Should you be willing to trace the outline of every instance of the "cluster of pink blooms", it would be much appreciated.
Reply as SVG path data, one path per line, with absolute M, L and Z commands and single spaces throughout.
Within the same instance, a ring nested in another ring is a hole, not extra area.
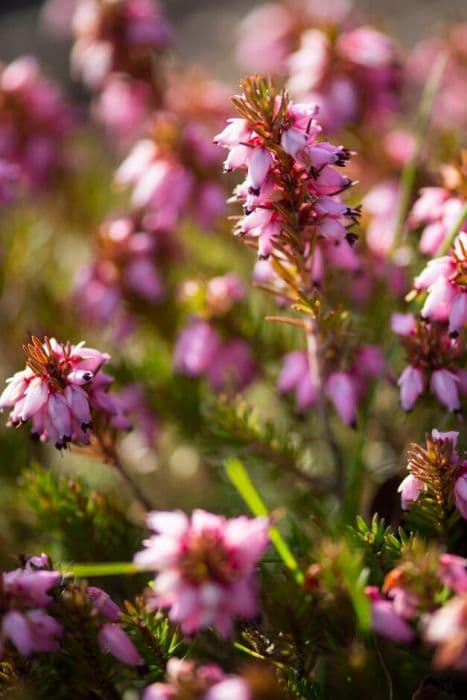
M 174 350 L 174 367 L 177 372 L 192 377 L 205 377 L 213 391 L 219 391 L 227 387 L 231 387 L 238 391 L 248 386 L 257 376 L 258 368 L 248 343 L 241 338 L 234 338 L 223 340 L 214 326 L 209 322 L 195 318 L 180 332 Z
M 436 256 L 454 229 L 466 204 L 465 198 L 450 191 L 443 187 L 426 187 L 421 190 L 420 194 L 411 211 L 407 222 L 410 229 L 422 229 L 419 250 L 425 255 Z M 467 224 L 465 221 L 461 227 L 461 231 L 467 231 Z
M 79 0 L 76 4 L 72 25 L 76 40 L 72 52 L 72 69 L 96 94 L 93 109 L 94 116 L 106 127 L 113 139 L 122 144 L 127 144 L 142 133 L 149 114 L 160 102 L 160 82 L 155 57 L 171 44 L 171 32 L 157 0 Z
M 112 654 L 116 659 L 128 665 L 137 666 L 143 663 L 142 659 L 132 641 L 126 633 L 119 622 L 121 612 L 119 607 L 110 597 L 105 591 L 93 586 L 88 586 L 86 592 L 87 597 L 91 606 L 91 611 L 93 615 L 102 621 L 99 628 L 98 635 L 98 642 L 102 651 Z
M 301 2 L 294 4 L 268 4 L 257 9 L 244 21 L 241 41 L 237 50 L 238 59 L 248 70 L 288 75 L 287 87 L 294 97 L 317 104 L 320 109 L 321 119 L 326 128 L 333 131 L 351 123 L 366 123 L 372 126 L 379 126 L 398 110 L 401 79 L 398 50 L 392 39 L 370 26 L 363 25 L 357 26 L 349 17 L 349 3 L 335 2 L 328 8 L 319 7 L 317 2 Z
M 187 698 L 196 698 L 196 700 L 250 700 L 251 696 L 247 682 L 242 677 L 231 675 L 226 675 L 219 666 L 212 664 L 196 667 L 194 662 L 173 657 L 168 661 L 166 683 L 156 683 L 146 688 L 141 700 L 183 700 Z
M 280 250 L 279 242 L 283 243 L 285 237 L 283 233 L 287 223 L 281 205 L 286 196 L 284 189 L 284 168 L 283 157 L 288 158 L 287 168 L 297 190 L 305 189 L 306 197 L 299 212 L 301 230 L 314 229 L 317 236 L 338 245 L 350 245 L 356 237 L 348 231 L 358 216 L 358 211 L 350 208 L 343 203 L 338 195 L 351 185 L 352 181 L 337 170 L 335 166 L 344 166 L 350 156 L 349 150 L 316 139 L 321 129 L 316 120 L 316 108 L 308 104 L 294 104 L 289 101 L 279 127 L 278 143 L 272 147 L 268 139 L 258 134 L 245 118 L 230 119 L 227 127 L 215 137 L 215 142 L 229 150 L 229 154 L 224 164 L 226 171 L 237 170 L 246 171 L 246 180 L 235 189 L 234 199 L 243 204 L 245 214 L 237 224 L 237 233 L 257 240 L 259 258 L 267 258 L 275 250 Z M 276 118 L 283 111 L 282 98 L 278 97 L 276 101 Z M 305 258 L 313 256 L 311 240 L 303 243 L 308 250 Z
M 173 113 L 158 113 L 150 127 L 152 136 L 138 141 L 117 171 L 115 178 L 117 185 L 131 188 L 131 203 L 135 210 L 144 210 L 143 225 L 150 230 L 173 231 L 182 220 L 190 216 L 202 227 L 208 229 L 225 209 L 225 192 L 217 181 L 220 159 L 217 151 L 209 141 L 206 122 L 195 119 L 187 120 Z
M 53 601 L 50 590 L 58 586 L 61 580 L 61 576 L 59 572 L 48 569 L 49 561 L 45 554 L 38 557 L 33 557 L 27 561 L 24 568 L 19 568 L 2 574 L 2 582 L 0 595 L 2 612 L 1 617 L 0 644 L 0 656 L 2 656 L 7 642 L 11 643 L 21 655 L 26 656 L 40 652 L 53 652 L 58 650 L 58 638 L 63 634 L 63 628 L 57 621 L 46 612 L 46 608 L 50 607 Z
M 165 293 L 165 285 L 158 268 L 158 260 L 171 254 L 172 245 L 168 237 L 163 234 L 150 233 L 141 228 L 137 217 L 129 215 L 105 221 L 99 228 L 97 243 L 98 250 L 94 261 L 80 270 L 75 283 L 75 297 L 81 311 L 94 324 L 106 324 L 113 322 L 119 330 L 119 336 L 131 329 L 132 320 L 125 308 L 125 303 L 133 298 L 152 304 L 163 300 Z
M 70 443 L 89 444 L 93 421 L 99 414 L 117 428 L 128 429 L 130 425 L 122 410 L 120 399 L 108 392 L 113 378 L 101 370 L 102 366 L 108 362 L 111 357 L 81 343 L 75 346 L 68 343 L 62 344 L 53 339 L 45 338 L 44 343 L 34 336 L 31 343 L 24 347 L 27 358 L 27 367 L 7 380 L 7 386 L 0 398 L 0 410 L 11 409 L 8 426 L 17 426 L 32 420 L 32 435 L 44 442 L 49 441 L 61 450 Z
M 465 617 L 467 613 L 467 559 L 456 555 L 445 553 L 440 556 L 436 573 L 439 584 L 445 586 L 454 594 L 444 605 L 433 611 L 433 605 L 428 612 L 420 608 L 420 597 L 404 583 L 404 576 L 395 570 L 388 574 L 384 587 L 385 595 L 375 586 L 369 586 L 366 591 L 371 602 L 373 631 L 398 643 L 409 644 L 420 634 L 423 640 L 431 646 L 436 647 L 434 661 L 438 668 L 454 668 L 464 672 L 467 668 L 467 635 L 465 627 Z M 387 583 L 393 577 L 394 583 Z
M 465 347 L 460 337 L 450 337 L 444 324 L 433 322 L 417 321 L 414 315 L 397 313 L 392 316 L 391 324 L 393 331 L 399 334 L 407 352 L 409 363 L 402 373 L 398 381 L 403 410 L 410 411 L 420 396 L 429 389 L 450 412 L 461 412 L 461 394 L 467 394 L 467 372 L 464 368 Z
M 464 129 L 467 123 L 467 106 L 463 98 L 467 79 L 467 22 L 454 24 L 452 27 L 424 40 L 417 44 L 408 57 L 406 64 L 406 70 L 408 87 L 413 91 L 414 84 L 419 88 L 425 84 L 427 72 L 427 66 L 434 65 L 446 55 L 448 59 L 444 71 L 440 87 L 437 92 L 432 110 L 431 118 L 436 127 L 441 130 Z
M 183 284 L 179 294 L 179 301 L 196 314 L 179 333 L 174 350 L 174 367 L 177 372 L 192 377 L 205 377 L 213 391 L 219 391 L 228 387 L 239 391 L 249 385 L 258 375 L 258 367 L 249 344 L 241 337 L 229 337 L 224 339 L 221 335 L 223 319 L 237 303 L 244 299 L 245 291 L 241 282 L 235 274 L 227 274 L 209 280 L 204 284 L 195 280 L 188 280 Z
M 427 292 L 427 296 L 421 311 L 422 318 L 432 321 L 445 322 L 449 323 L 449 333 L 453 336 L 457 336 L 467 324 L 467 232 L 461 232 L 457 237 L 449 254 L 431 260 L 423 271 L 415 278 L 414 289 L 418 292 Z
M 91 89 L 101 89 L 111 75 L 121 73 L 146 80 L 151 74 L 153 52 L 163 49 L 170 43 L 170 31 L 161 10 L 156 0 L 80 0 L 76 7 L 72 22 L 76 39 L 72 52 L 72 68 Z
M 334 406 L 342 420 L 348 425 L 355 427 L 357 422 L 357 411 L 358 405 L 366 396 L 371 380 L 380 377 L 384 371 L 384 359 L 379 349 L 373 345 L 364 345 L 357 352 L 352 366 L 347 371 L 335 370 L 329 370 L 324 378 L 324 393 Z M 278 382 L 278 390 L 283 393 L 294 392 L 295 400 L 298 410 L 303 411 L 317 404 L 320 399 L 320 381 L 318 365 L 315 361 L 310 361 L 309 353 L 302 351 L 294 351 L 285 356 L 283 365 Z
M 69 131 L 73 121 L 70 110 L 56 86 L 42 75 L 36 59 L 30 56 L 24 56 L 7 65 L 0 66 L 0 203 L 11 200 L 17 195 L 18 191 L 41 187 L 49 181 L 54 174 L 65 167 L 64 138 Z
M 159 572 L 154 582 L 153 608 L 169 608 L 169 618 L 180 625 L 184 634 L 192 634 L 201 628 L 214 627 L 222 637 L 231 636 L 234 618 L 238 616 L 248 619 L 254 618 L 258 613 L 255 567 L 267 547 L 269 522 L 267 518 L 250 518 L 243 516 L 229 519 L 200 510 L 195 510 L 190 517 L 179 511 L 150 513 L 147 520 L 149 527 L 157 533 L 144 542 L 146 549 L 134 556 L 137 566 L 147 570 L 155 570 Z
M 431 439 L 435 446 L 443 446 L 449 441 L 449 446 L 452 446 L 449 464 L 444 466 L 454 475 L 453 498 L 454 502 L 457 509 L 464 519 L 467 519 L 467 456 L 459 455 L 455 449 L 458 441 L 459 433 L 454 431 L 446 432 L 441 432 L 436 429 L 432 431 Z M 409 473 L 398 487 L 401 494 L 402 509 L 407 510 L 419 499 L 421 493 L 427 490 L 427 483 L 420 478 L 420 474 L 416 475 L 412 472 L 417 471 L 417 465 L 409 461 L 408 467 Z

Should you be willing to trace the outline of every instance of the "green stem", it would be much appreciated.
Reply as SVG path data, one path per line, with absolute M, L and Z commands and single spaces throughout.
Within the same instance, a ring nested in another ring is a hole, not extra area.
M 437 257 L 443 256 L 447 253 L 461 229 L 464 222 L 467 218 L 467 203 L 463 208 L 453 228 L 441 247 Z
M 269 512 L 261 497 L 252 482 L 243 464 L 237 459 L 230 459 L 225 464 L 226 474 L 236 490 L 254 515 L 258 517 L 270 517 Z M 300 570 L 297 562 L 287 543 L 276 526 L 271 526 L 269 530 L 269 535 L 272 543 L 286 567 L 291 570 L 297 583 L 302 586 L 304 579 L 303 572 Z
M 61 567 L 61 574 L 78 578 L 98 577 L 120 575 L 130 575 L 135 574 L 141 571 L 133 562 L 111 562 L 109 563 L 99 563 L 79 564 L 67 566 L 65 565 Z
M 416 126 L 416 141 L 413 155 L 404 168 L 402 172 L 400 187 L 400 195 L 393 249 L 397 248 L 404 235 L 405 223 L 415 182 L 419 158 L 425 141 L 425 136 L 430 119 L 434 100 L 438 92 L 448 59 L 448 53 L 443 53 L 438 58 L 431 70 L 425 85 L 421 100 Z

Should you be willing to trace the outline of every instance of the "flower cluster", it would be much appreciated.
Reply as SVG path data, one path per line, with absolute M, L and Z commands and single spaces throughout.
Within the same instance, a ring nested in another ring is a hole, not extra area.
M 467 636 L 465 630 L 465 617 L 467 610 L 466 592 L 467 588 L 467 559 L 448 553 L 444 553 L 439 556 L 425 556 L 421 562 L 405 562 L 388 573 L 381 592 L 376 586 L 367 587 L 366 592 L 370 599 L 372 610 L 372 625 L 375 632 L 399 643 L 406 644 L 412 643 L 418 637 L 431 647 L 435 647 L 434 664 L 437 669 L 453 668 L 463 672 L 467 669 Z M 443 585 L 449 596 L 447 601 L 439 607 L 439 595 Z
M 426 81 L 426 66 L 433 65 L 447 58 L 440 87 L 435 98 L 432 113 L 432 119 L 437 129 L 444 131 L 452 129 L 464 130 L 467 119 L 466 105 L 463 96 L 464 87 L 467 80 L 467 64 L 465 58 L 465 49 L 467 34 L 467 22 L 459 23 L 445 28 L 437 34 L 427 38 L 416 44 L 408 57 L 406 65 L 406 72 L 408 87 L 413 91 L 414 87 L 420 88 Z
M 166 683 L 156 683 L 147 687 L 143 693 L 142 700 L 180 700 L 184 698 L 196 698 L 200 700 L 224 700 L 231 698 L 237 700 L 250 700 L 250 694 L 247 682 L 240 676 L 226 675 L 219 666 L 212 664 L 196 667 L 194 662 L 173 657 L 168 661 Z
M 399 51 L 391 38 L 370 26 L 357 24 L 349 20 L 349 3 L 335 2 L 328 8 L 319 7 L 315 2 L 298 2 L 299 7 L 275 4 L 262 6 L 253 12 L 244 23 L 241 41 L 237 51 L 239 59 L 248 70 L 288 74 L 288 89 L 294 97 L 317 104 L 320 108 L 321 120 L 328 130 L 333 131 L 352 123 L 365 123 L 372 126 L 379 126 L 398 110 L 401 79 Z
M 467 393 L 467 375 L 464 366 L 465 347 L 461 338 L 454 338 L 449 335 L 444 323 L 417 321 L 412 314 L 393 314 L 391 323 L 393 331 L 398 333 L 405 348 L 409 364 L 403 371 L 398 381 L 402 406 L 404 410 L 411 411 L 418 398 L 429 389 L 449 411 L 460 412 L 461 408 L 460 394 Z
M 321 129 L 316 120 L 316 111 L 313 105 L 291 103 L 287 97 L 276 94 L 272 86 L 262 79 L 250 78 L 243 82 L 244 94 L 233 99 L 240 118 L 231 119 L 227 128 L 215 137 L 215 142 L 230 150 L 225 163 L 225 170 L 246 170 L 246 180 L 235 189 L 234 200 L 242 203 L 246 214 L 237 222 L 236 233 L 256 241 L 259 258 L 267 258 L 273 253 L 301 265 L 302 283 L 309 289 L 311 280 L 310 266 L 317 240 L 324 239 L 336 245 L 348 246 L 354 242 L 355 236 L 349 230 L 358 217 L 358 211 L 345 205 L 339 195 L 352 184 L 351 180 L 339 172 L 335 167 L 345 165 L 351 155 L 347 149 L 316 139 Z M 293 255 L 300 255 L 300 261 L 295 261 Z
M 399 486 L 403 510 L 407 510 L 421 497 L 438 500 L 438 505 L 448 513 L 453 502 L 463 518 L 467 519 L 467 456 L 456 453 L 456 447 L 459 435 L 456 431 L 443 432 L 433 429 L 431 436 L 427 436 L 427 449 L 413 443 L 409 452 L 408 475 Z
M 19 568 L 2 574 L 1 596 L 1 612 L 0 652 L 2 656 L 7 642 L 13 645 L 21 655 L 26 656 L 40 652 L 53 652 L 58 650 L 58 640 L 63 632 L 62 626 L 50 615 L 45 610 L 51 606 L 53 599 L 50 590 L 57 587 L 61 580 L 60 572 L 50 570 L 48 558 L 44 554 L 39 557 L 34 557 L 28 560 L 23 568 Z
M 457 237 L 449 254 L 432 260 L 427 265 L 425 269 L 415 278 L 414 289 L 418 292 L 427 292 L 427 296 L 421 311 L 422 317 L 431 321 L 448 322 L 451 336 L 458 336 L 460 332 L 467 324 L 467 232 L 461 232 Z
M 42 75 L 37 60 L 30 56 L 24 56 L 7 65 L 0 66 L 0 203 L 14 198 L 20 191 L 42 187 L 67 164 L 64 151 L 64 138 L 71 128 L 73 120 L 70 110 L 56 86 Z
M 235 616 L 250 619 L 257 615 L 256 584 L 255 567 L 267 546 L 269 522 L 266 518 L 248 518 L 243 516 L 229 519 L 200 510 L 195 510 L 190 518 L 181 511 L 167 512 L 153 512 L 148 515 L 148 526 L 157 533 L 144 542 L 146 549 L 136 555 L 135 562 L 141 568 L 158 571 L 154 584 L 154 607 L 169 608 L 169 618 L 180 624 L 184 633 L 191 634 L 202 628 L 213 627 L 225 638 L 231 635 Z
M 107 324 L 113 321 L 123 335 L 132 325 L 132 318 L 125 310 L 125 302 L 130 302 L 133 298 L 136 302 L 159 303 L 165 296 L 164 282 L 159 271 L 158 262 L 170 257 L 173 252 L 173 246 L 167 236 L 149 233 L 142 228 L 136 216 L 123 216 L 104 222 L 99 228 L 97 243 L 97 253 L 93 262 L 79 270 L 75 286 L 75 296 L 80 312 L 95 324 Z
M 203 227 L 208 228 L 222 212 L 225 206 L 223 190 L 216 181 L 219 162 L 218 152 L 206 141 L 206 123 L 194 120 L 187 122 L 174 113 L 165 112 L 156 114 L 149 128 L 149 137 L 137 142 L 116 173 L 116 182 L 119 186 L 132 187 L 131 202 L 135 209 L 144 211 L 143 226 L 150 230 L 173 231 L 182 219 L 190 215 Z
M 101 88 L 112 74 L 123 73 L 150 83 L 152 78 L 153 53 L 166 47 L 170 42 L 170 31 L 160 8 L 156 0 L 79 0 L 73 18 L 73 28 L 76 38 L 72 53 L 72 67 L 75 73 L 81 76 L 84 82 L 92 89 Z
M 142 664 L 142 660 L 134 644 L 125 631 L 119 621 L 121 616 L 121 612 L 118 606 L 110 597 L 106 592 L 99 588 L 92 586 L 88 586 L 86 590 L 86 596 L 91 608 L 91 615 L 95 617 L 99 622 L 98 641 L 100 647 L 103 652 L 110 653 L 115 658 L 125 664 L 135 666 Z
M 422 228 L 420 243 L 420 251 L 424 254 L 434 256 L 438 255 L 440 251 L 454 229 L 466 204 L 465 198 L 455 194 L 443 187 L 427 187 L 422 189 L 409 215 L 408 224 L 410 228 L 417 229 Z M 464 221 L 462 225 L 462 230 L 467 230 L 467 225 Z
M 60 450 L 70 443 L 89 444 L 93 420 L 99 415 L 120 428 L 128 428 L 129 424 L 122 412 L 120 401 L 108 391 L 113 379 L 100 368 L 110 360 L 109 356 L 80 343 L 75 346 L 69 343 L 61 344 L 53 338 L 45 338 L 43 342 L 33 335 L 31 343 L 24 346 L 27 367 L 7 380 L 7 386 L 0 398 L 0 410 L 11 409 L 8 426 L 17 426 L 32 420 L 32 435 L 44 442 L 49 441 Z
M 302 412 L 320 401 L 320 381 L 324 379 L 324 393 L 332 403 L 343 421 L 348 425 L 356 428 L 358 403 L 365 398 L 371 380 L 381 376 L 384 371 L 384 360 L 379 349 L 372 345 L 364 345 L 357 351 L 352 366 L 344 371 L 332 367 L 332 361 L 325 369 L 324 378 L 320 377 L 318 364 L 310 358 L 310 354 L 304 351 L 293 351 L 285 356 L 282 369 L 277 384 L 279 391 L 283 393 L 294 391 L 296 406 Z

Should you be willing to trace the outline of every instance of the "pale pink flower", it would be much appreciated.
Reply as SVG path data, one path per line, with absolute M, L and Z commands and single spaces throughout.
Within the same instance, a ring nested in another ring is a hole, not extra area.
M 413 314 L 409 313 L 404 314 L 402 313 L 393 313 L 391 316 L 391 327 L 392 331 L 399 335 L 408 336 L 415 332 L 417 327 L 415 317 Z
M 467 638 L 466 629 L 467 607 L 467 596 L 463 594 L 451 599 L 429 617 L 424 630 L 424 637 L 427 642 L 436 646 L 434 661 L 437 668 L 453 668 L 463 672 L 467 669 Z
M 414 288 L 418 291 L 428 291 L 427 297 L 421 312 L 423 318 L 444 322 L 449 322 L 449 332 L 454 335 L 458 334 L 467 323 L 467 315 L 466 288 L 462 280 L 463 270 L 467 261 L 467 232 L 461 232 L 456 239 L 450 254 L 430 261 L 414 282 Z
M 426 489 L 425 483 L 410 473 L 403 480 L 399 486 L 397 491 L 401 493 L 401 506 L 403 510 L 408 510 L 414 502 L 418 500 L 420 493 Z
M 452 372 L 446 369 L 439 369 L 432 372 L 430 386 L 432 391 L 443 405 L 447 407 L 449 411 L 456 412 L 460 410 L 460 402 L 457 376 Z
M 425 385 L 424 375 L 420 368 L 409 365 L 403 371 L 398 381 L 398 384 L 400 388 L 400 395 L 402 407 L 406 411 L 410 411 L 419 397 L 424 391 Z
M 352 377 L 346 372 L 333 372 L 326 380 L 325 388 L 327 396 L 329 397 L 344 422 L 352 427 L 356 426 L 357 417 L 356 413 L 357 405 L 357 387 Z
M 146 549 L 136 555 L 135 562 L 141 568 L 158 571 L 154 584 L 154 607 L 169 608 L 169 618 L 180 624 L 184 633 L 191 634 L 202 628 L 213 627 L 224 637 L 231 636 L 234 617 L 238 616 L 249 619 L 255 616 L 258 611 L 256 596 L 257 584 L 255 568 L 267 545 L 269 524 L 266 518 L 248 518 L 243 516 L 229 519 L 196 509 L 190 518 L 180 511 L 170 512 L 153 512 L 148 515 L 148 526 L 157 533 L 144 542 Z

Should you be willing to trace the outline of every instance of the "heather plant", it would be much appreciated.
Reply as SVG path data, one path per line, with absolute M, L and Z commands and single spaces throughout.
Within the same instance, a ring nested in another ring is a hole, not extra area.
M 258 7 L 241 23 L 236 58 L 249 72 L 238 89 L 181 62 L 162 2 L 144 0 L 48 0 L 41 16 L 51 32 L 71 39 L 71 75 L 84 84 L 84 106 L 64 96 L 31 56 L 0 66 L 1 371 L 5 384 L 0 397 L 2 469 L 0 475 L 0 695 L 11 699 L 282 700 L 465 698 L 467 691 L 467 458 L 464 427 L 467 389 L 467 156 L 462 148 L 467 117 L 460 93 L 465 83 L 464 25 L 446 28 L 409 51 L 344 1 L 285 0 Z

